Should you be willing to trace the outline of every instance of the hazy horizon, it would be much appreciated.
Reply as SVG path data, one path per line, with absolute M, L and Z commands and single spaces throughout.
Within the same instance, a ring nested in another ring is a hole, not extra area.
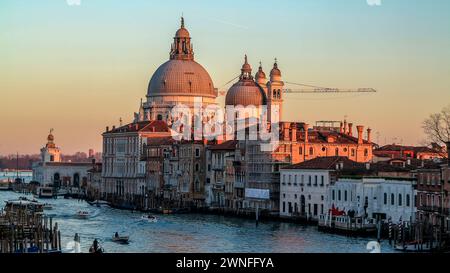
M 380 6 L 369 6 L 366 0 L 333 1 L 329 0 L 275 1 L 165 1 L 81 0 L 81 6 L 69 6 L 65 0 L 5 0 L 0 2 L 0 89 L 2 97 L 0 112 L 0 155 L 15 154 L 36 154 L 45 143 L 50 128 L 54 128 L 55 142 L 66 155 L 86 151 L 91 148 L 101 153 L 101 134 L 107 126 L 118 125 L 121 117 L 125 123 L 132 121 L 133 113 L 138 110 L 140 99 L 145 97 L 149 80 L 156 69 L 169 58 L 170 45 L 183 13 L 193 40 L 196 61 L 206 68 L 218 90 L 225 90 L 231 86 L 224 84 L 239 74 L 244 54 L 248 55 L 254 74 L 261 60 L 265 73 L 269 73 L 276 57 L 285 81 L 329 87 L 344 88 L 370 87 L 378 90 L 377 94 L 285 94 L 284 120 L 314 123 L 319 120 L 346 120 L 373 128 L 373 140 L 381 145 L 394 142 L 409 145 L 420 144 L 424 137 L 420 124 L 429 114 L 438 112 L 450 103 L 450 17 L 450 1 L 398 0 L 382 0 Z M 224 98 L 219 96 L 218 102 L 223 104 Z M 287 84 L 287 88 L 299 88 Z

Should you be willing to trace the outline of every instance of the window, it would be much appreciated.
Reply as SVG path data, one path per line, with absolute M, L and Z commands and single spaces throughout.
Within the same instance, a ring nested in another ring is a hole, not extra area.
M 365 149 L 364 152 L 364 156 L 367 157 L 368 155 L 368 149 Z
M 321 179 L 321 186 L 324 186 L 324 177 L 322 174 Z
M 398 201 L 398 205 L 401 206 L 402 206 L 402 196 L 403 195 L 399 194 Z
M 309 152 L 310 155 L 313 155 L 314 153 L 314 151 L 313 147 L 310 147 Z
M 387 205 L 387 201 L 388 203 L 387 198 L 387 193 L 384 193 L 384 205 Z
M 197 172 L 201 169 L 200 168 L 199 164 L 196 164 L 195 167 L 196 172 Z
M 391 205 L 395 205 L 395 198 L 394 194 L 391 194 Z
M 312 178 L 310 174 L 308 177 L 308 186 L 311 186 L 312 180 Z
M 335 190 L 332 190 L 332 199 L 334 202 L 335 198 Z
M 315 179 L 314 186 L 318 186 L 318 177 L 319 176 L 315 175 Z
M 302 155 L 303 153 L 303 149 L 301 146 L 299 149 L 299 155 Z
M 410 207 L 410 196 L 408 193 L 406 196 L 406 206 L 409 207 Z
M 287 211 L 285 209 L 286 205 L 284 201 L 283 204 L 283 212 Z
M 195 156 L 198 157 L 200 156 L 200 150 L 201 149 L 197 148 L 195 150 Z
M 345 190 L 344 193 L 344 201 L 347 201 L 347 190 Z
M 338 201 L 341 201 L 341 190 L 338 190 Z
M 336 156 L 339 156 L 339 148 L 336 148 L 335 153 Z
M 355 149 L 351 149 L 351 156 L 354 157 L 355 155 Z

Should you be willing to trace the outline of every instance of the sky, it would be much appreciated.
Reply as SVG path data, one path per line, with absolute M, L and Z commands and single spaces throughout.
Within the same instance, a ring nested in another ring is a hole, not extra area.
M 45 143 L 50 128 L 54 128 L 55 141 L 63 153 L 86 152 L 91 148 L 101 152 L 101 134 L 107 126 L 118 125 L 120 117 L 126 122 L 131 121 L 147 91 L 149 80 L 158 66 L 168 60 L 171 41 L 183 15 L 193 40 L 197 61 L 207 69 L 219 91 L 231 87 L 224 84 L 239 74 L 246 53 L 255 73 L 260 61 L 268 75 L 276 57 L 283 76 L 283 81 L 337 88 L 371 87 L 379 91 L 374 94 L 285 94 L 284 120 L 314 123 L 319 120 L 344 120 L 371 127 L 379 144 L 396 143 L 415 145 L 425 140 L 420 124 L 426 117 L 450 104 L 450 0 L 381 0 L 379 5 L 369 5 L 367 0 L 260 0 L 250 1 L 170 0 L 160 1 L 138 0 L 80 0 L 80 5 L 68 5 L 72 0 L 1 0 L 0 5 L 0 155 L 15 153 L 37 153 Z M 286 88 L 299 88 L 288 84 Z

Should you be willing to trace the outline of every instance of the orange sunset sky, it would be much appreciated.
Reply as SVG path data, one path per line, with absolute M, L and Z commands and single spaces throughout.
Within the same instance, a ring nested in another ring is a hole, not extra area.
M 120 117 L 126 122 L 131 121 L 141 99 L 145 97 L 149 81 L 154 71 L 169 58 L 170 45 L 182 13 L 192 37 L 197 61 L 207 69 L 219 91 L 231 87 L 223 85 L 239 74 L 244 54 L 248 54 L 249 60 L 255 73 L 260 60 L 267 74 L 276 56 L 285 81 L 329 87 L 346 88 L 370 87 L 379 90 L 377 94 L 289 94 L 285 96 L 284 120 L 303 121 L 313 124 L 318 120 L 343 120 L 345 116 L 352 123 L 373 127 L 374 140 L 382 144 L 395 142 L 410 145 L 419 144 L 424 138 L 420 124 L 427 116 L 450 104 L 450 1 L 383 0 L 381 6 L 369 6 L 365 0 L 241 1 L 167 1 L 81 0 L 80 6 L 69 6 L 65 0 L 26 1 L 22 0 L 2 0 L 0 6 L 0 155 L 15 153 L 37 153 L 45 143 L 49 129 L 54 128 L 55 141 L 63 153 L 86 152 L 90 147 L 101 152 L 101 134 L 107 126 L 118 125 Z M 224 97 L 217 99 L 222 104 Z M 288 84 L 287 88 L 298 88 Z

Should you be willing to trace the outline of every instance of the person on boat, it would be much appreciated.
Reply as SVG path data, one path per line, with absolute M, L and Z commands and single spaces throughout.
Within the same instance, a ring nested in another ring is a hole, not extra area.
M 99 246 L 98 240 L 96 239 L 95 239 L 92 246 L 91 247 L 89 252 L 92 253 L 102 253 L 102 249 Z

